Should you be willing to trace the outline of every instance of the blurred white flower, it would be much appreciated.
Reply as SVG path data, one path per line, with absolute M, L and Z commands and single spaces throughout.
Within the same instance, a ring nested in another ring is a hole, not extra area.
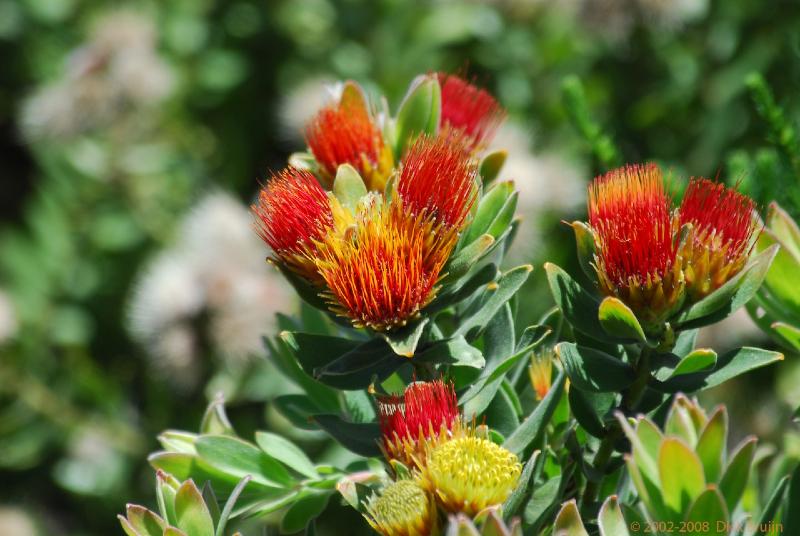
M 21 508 L 10 506 L 0 505 L 0 536 L 37 536 L 39 533 L 31 517 Z
M 519 234 L 510 252 L 511 256 L 529 257 L 531 252 L 530 244 L 537 242 L 538 234 L 537 220 L 546 211 L 560 213 L 572 211 L 583 203 L 585 198 L 585 184 L 581 170 L 564 158 L 552 153 L 533 154 L 532 149 L 532 136 L 529 130 L 521 125 L 507 119 L 499 129 L 492 144 L 492 149 L 503 149 L 508 151 L 508 157 L 497 180 L 513 180 L 519 193 L 517 214 L 523 218 L 524 222 L 520 227 Z
M 287 142 L 301 142 L 304 138 L 303 132 L 310 119 L 324 106 L 338 95 L 341 91 L 341 83 L 336 82 L 329 78 L 319 76 L 309 78 L 290 88 L 281 99 L 278 105 L 278 117 L 282 135 Z
M 9 296 L 0 289 L 0 344 L 1 344 L 11 339 L 16 335 L 18 328 L 18 324 L 17 317 L 14 305 Z
M 708 9 L 708 0 L 636 0 L 642 11 L 642 15 L 646 22 L 654 22 L 659 26 L 666 29 L 678 29 L 685 24 L 698 19 L 705 15 Z
M 170 67 L 157 55 L 155 25 L 145 14 L 117 10 L 100 19 L 88 41 L 70 54 L 61 78 L 39 89 L 24 102 L 20 118 L 21 128 L 26 137 L 32 140 L 50 139 L 71 136 L 110 124 L 125 114 L 134 119 L 142 108 L 158 103 L 168 96 L 173 87 L 174 77 Z
M 131 334 L 147 348 L 153 359 L 180 383 L 191 385 L 195 380 L 195 367 L 203 352 L 211 352 L 223 358 L 238 360 L 257 355 L 262 349 L 261 336 L 270 331 L 276 311 L 292 309 L 294 299 L 280 275 L 265 262 L 262 245 L 252 228 L 252 219 L 246 207 L 227 194 L 213 193 L 201 200 L 185 218 L 176 244 L 158 255 L 143 271 L 131 300 L 129 317 Z

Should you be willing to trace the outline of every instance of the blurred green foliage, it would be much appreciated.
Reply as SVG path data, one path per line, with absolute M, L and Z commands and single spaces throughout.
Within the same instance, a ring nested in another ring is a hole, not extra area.
M 380 84 L 395 107 L 412 76 L 429 70 L 465 71 L 492 91 L 530 138 L 522 146 L 536 155 L 555 154 L 587 179 L 617 162 L 656 159 L 670 166 L 679 186 L 687 175 L 710 175 L 740 182 L 763 205 L 776 198 L 795 218 L 800 212 L 796 90 L 800 81 L 800 4 L 791 0 L 696 1 L 689 12 L 678 12 L 685 3 L 610 0 L 563 3 L 532 0 L 409 2 L 399 0 L 141 1 L 124 5 L 153 25 L 153 53 L 171 78 L 162 98 L 124 100 L 132 88 L 116 88 L 112 104 L 81 84 L 108 66 L 107 44 L 92 31 L 121 5 L 97 0 L 0 0 L 0 225 L 0 290 L 13 304 L 15 330 L 0 345 L 0 502 L 23 507 L 45 534 L 116 534 L 116 516 L 128 499 L 152 505 L 151 476 L 143 461 L 164 427 L 194 428 L 215 388 L 223 385 L 239 429 L 281 425 L 260 403 L 282 392 L 263 359 L 233 366 L 204 346 L 201 378 L 191 389 L 176 389 L 126 329 L 134 282 L 151 256 L 176 241 L 182 217 L 206 191 L 221 187 L 247 204 L 259 181 L 304 144 L 296 131 L 318 103 L 320 82 L 353 77 L 373 89 Z M 548 187 L 528 191 L 540 208 L 524 217 L 537 230 L 518 254 L 538 266 L 546 259 L 578 273 L 569 230 L 558 221 L 579 216 L 550 201 Z M 525 327 L 552 305 L 539 269 L 527 286 L 518 324 Z M 78 107 L 58 115 L 30 96 L 56 84 L 62 89 L 87 88 Z M 778 416 L 787 411 L 771 394 L 757 394 Z M 324 448 L 315 437 L 297 434 L 311 452 Z M 755 379 L 770 390 L 775 372 L 764 372 Z M 561 180 L 558 165 L 539 184 Z M 124 41 L 127 25 L 106 31 Z M 789 402 L 799 402 L 796 392 L 782 390 Z M 147 69 L 125 80 L 138 81 Z

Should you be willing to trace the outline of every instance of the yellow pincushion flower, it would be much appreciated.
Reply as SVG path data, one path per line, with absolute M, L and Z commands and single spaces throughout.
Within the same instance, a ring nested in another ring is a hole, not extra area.
M 427 536 L 433 532 L 437 521 L 437 515 L 435 505 L 432 499 L 415 479 L 407 479 L 397 481 L 384 488 L 379 495 L 373 495 L 366 506 L 367 513 L 365 517 L 369 523 L 376 531 L 385 536 Z
M 424 474 L 424 485 L 430 492 L 434 493 L 439 504 L 448 512 L 462 512 L 469 516 L 473 516 L 486 507 L 502 503 L 509 495 L 516 485 L 522 470 L 518 457 L 504 448 L 484 438 L 468 435 L 439 444 L 429 453 Z

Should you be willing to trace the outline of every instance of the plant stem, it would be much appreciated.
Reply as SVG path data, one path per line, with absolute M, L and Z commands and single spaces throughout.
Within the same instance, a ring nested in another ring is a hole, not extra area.
M 626 414 L 633 411 L 640 401 L 650 377 L 650 357 L 651 349 L 643 345 L 635 366 L 636 376 L 628 391 L 624 394 L 620 407 Z M 609 427 L 607 433 L 601 441 L 592 464 L 594 469 L 599 472 L 604 471 L 614 451 L 614 445 L 622 437 L 622 430 L 619 424 L 615 420 Z M 583 505 L 595 502 L 599 489 L 599 483 L 588 479 L 583 496 Z

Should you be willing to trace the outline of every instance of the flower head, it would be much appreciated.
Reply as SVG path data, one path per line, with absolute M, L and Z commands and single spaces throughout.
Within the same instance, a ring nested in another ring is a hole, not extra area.
M 320 167 L 321 178 L 330 184 L 335 176 L 339 165 L 347 163 L 356 168 L 364 179 L 369 190 L 382 190 L 394 164 L 391 149 L 385 144 L 380 131 L 369 112 L 366 99 L 358 86 L 350 81 L 345 86 L 341 97 L 338 102 L 329 105 L 320 110 L 309 123 L 305 131 L 306 141 Z
M 424 213 L 450 227 L 461 228 L 465 222 L 477 194 L 475 183 L 477 175 L 477 169 L 473 162 L 464 156 L 464 148 L 468 141 L 465 137 L 457 134 L 440 136 L 436 138 L 421 137 L 411 147 L 404 159 L 397 184 L 397 191 L 407 209 L 415 214 Z
M 589 222 L 595 236 L 595 264 L 600 290 L 606 295 L 618 297 L 646 320 L 657 321 L 680 306 L 684 288 L 684 282 L 677 256 L 677 247 L 674 240 L 670 197 L 666 194 L 661 170 L 654 164 L 630 165 L 616 169 L 594 180 L 589 188 Z
M 682 251 L 686 282 L 693 299 L 700 299 L 726 282 L 744 267 L 759 230 L 753 214 L 754 202 L 748 197 L 731 188 L 726 188 L 723 184 L 702 178 L 691 180 L 679 209 L 679 224 L 692 224 L 691 237 L 686 242 Z
M 474 149 L 486 146 L 491 140 L 497 128 L 505 117 L 505 112 L 492 95 L 457 76 L 443 73 L 438 74 L 441 87 L 441 98 L 442 102 L 441 121 L 442 126 L 464 131 L 471 141 L 471 148 Z
M 418 314 L 435 296 L 438 289 L 436 284 L 458 238 L 474 199 L 475 166 L 455 142 L 447 145 L 445 138 L 430 139 L 424 138 L 416 143 L 409 152 L 399 176 L 395 195 L 388 201 L 376 194 L 361 203 L 351 223 L 337 226 L 343 228 L 342 232 L 328 234 L 323 240 L 317 241 L 316 267 L 327 288 L 323 292 L 334 312 L 350 318 L 354 325 L 381 331 L 404 326 Z
M 438 503 L 448 512 L 462 512 L 472 517 L 484 508 L 502 503 L 514 489 L 522 472 L 522 467 L 516 455 L 489 440 L 470 434 L 440 443 L 430 449 L 423 475 L 423 486 L 435 495 Z
M 425 444 L 448 436 L 455 428 L 460 426 L 460 416 L 453 384 L 438 380 L 428 382 L 416 382 L 409 385 L 402 396 L 391 396 L 378 399 L 378 405 L 384 452 L 389 459 L 396 459 L 409 466 L 424 460 Z
M 531 362 L 528 369 L 531 383 L 536 394 L 537 400 L 541 400 L 546 396 L 550 389 L 552 381 L 552 367 L 554 356 L 552 349 L 539 352 L 533 352 L 531 356 Z
M 426 536 L 432 533 L 437 523 L 437 513 L 432 499 L 419 484 L 416 480 L 407 479 L 397 481 L 385 487 L 379 495 L 373 495 L 366 504 L 366 518 L 369 523 L 376 531 L 384 536 Z
M 270 247 L 279 259 L 310 280 L 318 279 L 313 263 L 308 254 L 313 247 L 313 240 L 320 240 L 333 225 L 333 220 L 330 204 L 326 193 L 312 174 L 306 170 L 289 167 L 272 176 L 259 193 L 259 201 L 252 208 L 256 218 L 256 229 L 259 235 Z

